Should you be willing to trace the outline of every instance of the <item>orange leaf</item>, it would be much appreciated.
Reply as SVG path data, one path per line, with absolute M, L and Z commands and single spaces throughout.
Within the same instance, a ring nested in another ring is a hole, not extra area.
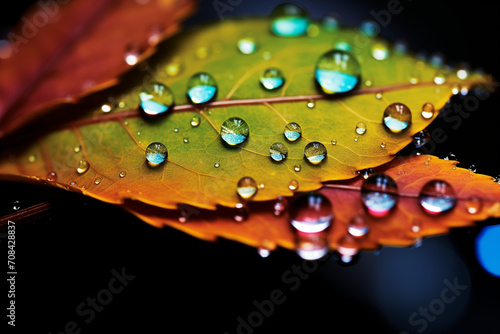
M 367 250 L 376 249 L 381 245 L 410 246 L 423 237 L 446 233 L 451 227 L 469 226 L 488 217 L 500 217 L 500 184 L 493 182 L 492 177 L 473 173 L 466 169 L 456 167 L 456 161 L 440 160 L 436 156 L 421 156 L 401 157 L 374 170 L 378 173 L 383 173 L 393 178 L 398 186 L 399 199 L 396 208 L 386 217 L 376 218 L 369 215 L 363 207 L 360 190 L 363 180 L 361 176 L 351 180 L 326 184 L 320 191 L 332 201 L 335 218 L 333 224 L 328 233 L 329 247 L 337 250 L 339 240 L 347 234 L 347 227 L 354 217 L 361 215 L 370 228 L 368 234 L 355 240 L 358 247 Z M 262 247 L 271 250 L 278 246 L 290 249 L 296 249 L 295 237 L 286 213 L 280 216 L 274 216 L 274 201 L 249 203 L 249 217 L 243 222 L 237 222 L 233 219 L 244 213 L 240 210 L 220 207 L 217 211 L 206 210 L 185 206 L 178 210 L 162 209 L 135 201 L 128 201 L 122 207 L 147 222 L 157 227 L 170 226 L 202 239 L 211 240 L 221 237 L 244 243 L 254 247 Z M 454 188 L 458 202 L 452 211 L 437 216 L 428 214 L 421 208 L 417 197 L 424 184 L 435 179 L 446 181 Z M 472 210 L 469 199 L 476 197 L 480 206 L 477 210 Z
M 143 3 L 130 0 L 101 0 L 95 1 L 73 0 L 61 1 L 37 2 L 23 17 L 15 28 L 8 36 L 14 55 L 0 63 L 0 70 L 2 77 L 0 84 L 0 138 L 9 133 L 60 103 L 73 103 L 85 95 L 115 84 L 118 76 L 128 70 L 134 61 L 129 59 L 127 64 L 124 57 L 127 52 L 138 56 L 137 62 L 148 57 L 154 52 L 156 44 L 179 30 L 179 22 L 187 17 L 194 9 L 194 0 L 165 0 Z

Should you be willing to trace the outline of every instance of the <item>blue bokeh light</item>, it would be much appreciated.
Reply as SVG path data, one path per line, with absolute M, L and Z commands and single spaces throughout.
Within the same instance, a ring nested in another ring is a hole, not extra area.
M 487 226 L 483 228 L 479 234 L 476 239 L 476 254 L 479 261 L 485 270 L 492 274 L 496 276 L 500 276 L 500 225 L 493 226 Z

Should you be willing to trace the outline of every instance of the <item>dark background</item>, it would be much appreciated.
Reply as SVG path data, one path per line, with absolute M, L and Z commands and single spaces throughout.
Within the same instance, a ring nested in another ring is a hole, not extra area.
M 237 333 L 238 317 L 246 318 L 257 309 L 253 302 L 267 300 L 274 289 L 282 290 L 285 300 L 258 326 L 242 333 L 385 333 L 416 332 L 422 325 L 412 326 L 408 321 L 409 315 L 439 299 L 447 281 L 465 286 L 453 303 L 447 304 L 443 312 L 427 325 L 423 333 L 500 333 L 500 279 L 485 272 L 476 260 L 473 241 L 483 225 L 500 223 L 494 219 L 483 222 L 476 228 L 456 229 L 450 235 L 425 239 L 420 247 L 402 249 L 386 247 L 377 252 L 362 253 L 352 266 L 340 266 L 333 255 L 305 277 L 291 272 L 296 265 L 302 266 L 303 262 L 294 252 L 279 250 L 262 259 L 253 248 L 226 240 L 210 244 L 169 228 L 159 230 L 110 205 L 64 192 L 52 192 L 25 185 L 1 182 L 1 216 L 12 212 L 16 200 L 22 208 L 44 201 L 50 201 L 53 207 L 46 216 L 18 227 L 16 236 L 17 264 L 17 333 L 60 333 L 69 321 L 75 321 L 83 333 L 121 332 L 208 333 Z M 474 68 L 481 68 L 499 78 L 500 45 L 498 12 L 495 3 L 482 0 L 457 5 L 456 1 L 401 1 L 404 10 L 393 18 L 382 34 L 393 39 L 406 38 L 412 51 L 432 54 L 437 51 L 446 55 L 448 63 L 466 61 Z M 499 98 L 497 93 L 482 104 L 456 131 L 439 119 L 432 126 L 446 129 L 448 138 L 433 154 L 443 158 L 453 151 L 463 167 L 476 166 L 479 173 L 495 176 L 500 174 Z M 320 18 L 326 13 L 338 13 L 347 25 L 354 25 L 369 17 L 371 10 L 386 9 L 388 1 L 303 1 L 313 18 Z M 113 276 L 111 270 L 122 271 L 135 277 L 120 293 L 113 295 L 111 302 L 88 323 L 76 311 L 78 305 L 105 289 Z M 224 16 L 267 15 L 280 1 L 257 1 L 243 0 Z M 30 1 L 9 2 L 9 9 L 1 9 L 0 24 L 7 28 L 15 23 Z M 212 1 L 202 1 L 199 13 L 186 22 L 187 27 L 218 18 Z M 5 239 L 2 239 L 2 254 L 6 254 Z M 2 326 L 7 321 L 2 314 Z

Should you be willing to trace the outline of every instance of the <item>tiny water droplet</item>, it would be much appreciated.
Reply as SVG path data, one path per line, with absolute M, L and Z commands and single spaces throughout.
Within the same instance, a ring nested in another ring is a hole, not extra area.
M 340 26 L 340 20 L 336 15 L 330 14 L 328 14 L 324 16 L 322 20 L 322 25 L 324 29 L 330 32 L 333 32 L 338 30 Z
M 271 31 L 276 35 L 282 37 L 291 37 L 300 36 L 306 33 L 309 26 L 310 21 L 306 10 L 294 4 L 288 3 L 284 3 L 279 5 L 272 11 L 271 16 L 272 19 L 271 24 Z
M 325 159 L 327 155 L 327 151 L 325 146 L 322 143 L 318 142 L 310 142 L 305 146 L 304 153 L 305 158 L 310 162 L 310 163 L 315 165 L 320 163 Z
M 422 188 L 419 195 L 419 202 L 424 211 L 430 214 L 436 215 L 450 210 L 455 206 L 456 202 L 455 192 L 450 184 L 445 181 L 439 180 L 432 180 L 425 184 Z
M 431 103 L 426 103 L 422 106 L 421 117 L 425 119 L 431 119 L 434 115 L 435 109 L 433 104 Z
M 101 111 L 105 113 L 109 113 L 110 112 L 117 107 L 115 103 L 104 103 L 101 107 Z
M 398 133 L 406 129 L 411 123 L 411 112 L 409 108 L 405 104 L 399 103 L 391 103 L 384 111 L 383 118 L 383 122 L 385 126 L 390 132 L 394 133 Z
M 432 67 L 439 68 L 443 66 L 444 64 L 445 58 L 444 60 L 444 55 L 438 52 L 437 52 L 433 54 L 432 54 L 429 60 Z
M 139 58 L 142 52 L 141 48 L 138 43 L 132 42 L 133 43 L 128 43 L 125 47 L 124 55 L 124 59 L 127 64 L 131 66 L 136 65 L 139 60 Z
M 338 41 L 340 42 L 335 43 L 334 48 L 335 49 L 343 51 L 351 51 L 352 49 L 351 45 L 347 42 L 343 41 Z
M 221 137 L 223 141 L 232 146 L 240 144 L 247 140 L 249 133 L 249 127 L 247 123 L 242 119 L 238 117 L 232 117 L 223 122 L 220 133 L 221 133 Z
M 242 222 L 248 219 L 249 214 L 249 210 L 247 206 L 243 203 L 237 203 L 236 206 L 236 211 L 234 217 L 233 215 L 233 220 L 235 220 L 237 222 Z
M 160 83 L 152 83 L 151 85 L 145 86 L 139 94 L 140 103 L 139 108 L 144 114 L 149 116 L 153 116 L 165 113 L 173 107 L 174 103 L 174 97 L 172 91 L 166 86 Z
M 166 147 L 163 143 L 157 142 L 152 142 L 147 147 L 145 152 L 146 158 L 150 166 L 154 167 L 164 162 L 168 157 L 168 151 Z
M 410 83 L 414 85 L 419 83 L 420 81 L 420 74 L 416 73 L 414 73 L 410 76 L 409 81 Z
M 364 83 L 366 87 L 371 87 L 373 85 L 373 81 L 370 79 L 366 79 Z
M 309 109 L 311 109 L 315 108 L 315 101 L 311 99 L 307 101 L 307 104 L 306 104 Z
M 430 141 L 431 137 L 430 132 L 426 129 L 423 130 L 417 133 L 413 136 L 413 142 L 415 146 L 415 148 L 419 148 L 426 144 L 426 143 Z
M 163 33 L 165 29 L 164 25 L 160 23 L 156 24 L 153 24 L 149 27 L 147 32 L 148 36 L 148 41 L 149 45 L 153 46 L 157 45 L 160 41 Z
M 351 219 L 351 220 L 348 226 L 348 230 L 349 234 L 355 237 L 361 237 L 365 236 L 368 232 L 369 231 L 369 227 L 365 219 L 362 215 L 358 215 Z
M 375 96 L 377 100 L 381 100 L 383 96 L 383 93 L 380 91 L 376 93 Z
M 440 71 L 438 71 L 435 75 L 434 79 L 434 83 L 437 85 L 441 85 L 445 83 L 446 81 L 446 77 L 444 73 Z
M 286 209 L 288 205 L 288 201 L 287 200 L 285 197 L 279 196 L 275 202 L 273 207 L 274 211 L 275 212 L 273 212 L 275 216 L 281 216 Z
M 457 72 L 457 77 L 462 80 L 464 80 L 468 77 L 468 73 L 467 70 L 463 69 L 459 69 Z
M 72 186 L 77 187 L 78 185 L 76 181 L 72 181 L 72 183 L 71 181 L 69 185 Z
M 174 131 L 176 133 L 180 132 L 179 131 L 179 129 L 178 128 L 174 128 L 173 132 Z
M 267 90 L 272 90 L 280 88 L 283 84 L 284 84 L 285 80 L 283 73 L 277 68 L 272 67 L 265 70 L 261 72 L 259 79 L 262 86 Z
M 240 197 L 245 200 L 249 199 L 253 197 L 257 194 L 258 190 L 256 181 L 253 178 L 249 177 L 243 177 L 238 181 L 237 186 L 237 192 Z
M 180 59 L 174 58 L 171 62 L 166 65 L 165 70 L 168 76 L 172 77 L 176 76 L 182 71 L 183 67 L 182 63 Z
M 179 216 L 178 219 L 179 223 L 184 224 L 188 222 L 188 219 L 187 218 L 183 216 Z
M 388 58 L 389 58 L 390 52 L 387 42 L 377 42 L 372 45 L 371 52 L 372 57 L 377 60 L 384 60 Z
M 295 172 L 300 172 L 301 170 L 301 165 L 300 164 L 296 164 L 294 167 Z
M 382 141 L 384 142 L 381 142 L 380 147 L 385 149 L 386 147 L 386 142 Z
M 366 133 L 367 129 L 366 123 L 360 122 L 356 125 L 355 131 L 357 134 L 362 135 Z
M 472 215 L 477 214 L 481 211 L 482 207 L 482 200 L 479 198 L 474 196 L 467 199 L 465 204 L 467 212 Z
M 370 175 L 374 173 L 374 170 L 371 168 L 367 168 L 369 169 L 366 169 L 359 171 L 359 174 L 366 180 Z
M 201 121 L 201 118 L 197 115 L 196 115 L 191 118 L 190 124 L 192 127 L 196 127 L 200 125 Z
M 286 145 L 280 142 L 276 142 L 271 145 L 270 150 L 270 155 L 273 161 L 279 162 L 282 161 L 286 159 L 288 154 L 288 149 Z
M 298 231 L 306 233 L 317 233 L 326 230 L 331 224 L 334 218 L 333 211 L 333 207 L 329 199 L 321 193 L 315 192 L 308 192 L 297 197 L 289 208 L 289 213 L 291 221 L 291 225 Z
M 28 162 L 33 163 L 36 161 L 36 155 L 32 154 L 28 156 Z
M 77 173 L 79 174 L 83 174 L 88 171 L 89 167 L 90 167 L 89 163 L 85 160 L 80 160 L 77 169 Z
M 357 142 L 359 139 L 359 137 L 357 136 L 354 137 L 354 142 Z
M 137 135 L 140 136 L 141 134 L 140 130 L 139 132 L 138 130 Z
M 183 137 L 183 142 L 185 143 L 189 143 L 189 138 L 185 137 L 184 139 Z
M 203 72 L 194 74 L 188 81 L 187 88 L 187 94 L 191 102 L 195 104 L 205 103 L 210 101 L 216 96 L 217 90 L 217 84 L 214 78 L 210 74 Z
M 57 174 L 53 171 L 52 171 L 47 174 L 46 180 L 50 182 L 56 182 L 57 180 Z
M 18 210 L 22 207 L 20 207 L 20 202 L 16 200 L 16 201 L 13 202 L 13 210 L 17 211 Z
M 79 153 L 81 151 L 82 147 L 80 144 L 78 144 L 74 147 L 74 151 L 75 153 Z
M 124 178 L 126 175 L 126 171 L 121 171 L 119 174 L 119 176 L 120 178 Z
M 291 191 L 295 191 L 299 188 L 299 184 L 297 180 L 294 179 L 289 182 L 288 187 Z
M 361 23 L 359 28 L 361 33 L 366 36 L 369 37 L 373 37 L 377 36 L 380 32 L 380 26 L 376 23 L 370 20 L 366 20 Z
M 477 169 L 476 166 L 473 164 L 467 169 L 471 172 L 474 173 L 478 170 Z
M 408 45 L 406 41 L 404 40 L 397 40 L 394 45 L 394 49 L 395 53 L 399 55 L 403 55 L 407 53 L 408 51 Z
M 343 93 L 352 90 L 359 82 L 361 75 L 361 68 L 359 63 L 355 57 L 350 53 L 346 51 L 338 50 L 334 49 L 323 54 L 318 61 L 315 68 L 315 75 L 316 79 L 325 94 Z
M 263 247 L 259 247 L 258 250 L 257 249 L 259 255 L 263 258 L 267 258 L 270 254 L 270 250 L 266 248 Z
M 336 139 L 332 139 L 331 142 L 332 145 L 336 145 L 337 144 L 337 140 Z
M 247 55 L 252 54 L 257 50 L 257 44 L 254 38 L 248 37 L 247 37 L 240 39 L 237 43 L 237 47 L 239 51 L 243 54 Z
M 376 217 L 381 217 L 387 215 L 396 204 L 398 199 L 398 190 L 396 184 L 392 178 L 384 174 L 372 174 L 364 181 L 361 190 L 361 195 L 362 201 L 370 214 Z
M 217 161 L 214 165 L 215 168 L 219 168 L 220 167 L 220 163 L 218 162 Z
M 283 133 L 285 137 L 288 141 L 295 141 L 300 138 L 302 134 L 302 130 L 299 124 L 295 123 L 296 122 L 291 122 L 286 125 Z
M 354 258 L 359 252 L 359 247 L 355 238 L 351 234 L 347 234 L 338 241 L 337 250 L 340 255 L 340 261 L 345 264 L 353 262 Z
M 422 228 L 422 224 L 421 220 L 417 219 L 415 219 L 412 223 L 412 224 L 411 228 L 412 232 L 416 233 L 420 232 Z
M 428 165 L 429 165 L 429 162 L 427 161 L 423 164 Z
M 94 180 L 94 184 L 97 185 L 99 185 L 101 183 L 102 179 L 101 177 L 96 177 Z

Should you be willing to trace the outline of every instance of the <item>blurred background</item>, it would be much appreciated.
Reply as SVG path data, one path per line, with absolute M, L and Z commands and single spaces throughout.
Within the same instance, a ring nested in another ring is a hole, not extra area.
M 17 322 L 16 331 L 26 333 L 71 333 L 132 332 L 231 333 L 480 333 L 487 334 L 500 333 L 500 275 L 498 267 L 500 236 L 498 219 L 490 219 L 472 228 L 455 229 L 448 235 L 425 239 L 418 247 L 404 248 L 385 247 L 375 252 L 364 252 L 349 266 L 339 264 L 334 253 L 323 262 L 306 263 L 293 252 L 280 249 L 263 259 L 254 248 L 225 240 L 210 244 L 170 228 L 159 230 L 110 205 L 64 192 L 49 191 L 21 184 L 1 182 L 0 216 L 12 213 L 16 205 L 22 208 L 45 201 L 52 202 L 52 209 L 35 221 L 18 227 L 16 241 L 18 274 L 16 285 Z M 481 0 L 459 5 L 455 1 L 401 0 L 402 9 L 380 33 L 393 40 L 406 39 L 412 51 L 430 56 L 438 52 L 446 56 L 446 63 L 467 62 L 473 69 L 479 68 L 499 79 L 500 44 L 498 12 L 494 3 Z M 497 91 L 456 130 L 439 119 L 430 126 L 445 128 L 448 138 L 433 154 L 443 158 L 453 152 L 464 168 L 475 165 L 477 172 L 495 176 L 500 175 L 499 95 Z M 319 19 L 328 13 L 337 14 L 346 25 L 355 25 L 371 17 L 369 12 L 387 9 L 388 1 L 295 1 L 307 9 L 313 18 Z M 224 3 L 233 10 L 223 12 L 223 17 L 267 15 L 282 1 L 268 0 L 201 0 L 199 12 L 185 22 L 186 30 L 201 23 L 220 19 L 216 4 Z M 0 12 L 0 39 L 33 1 L 15 1 Z M 109 294 L 109 282 L 118 274 L 126 277 L 123 290 Z M 90 302 L 98 296 L 109 304 L 91 310 Z M 2 254 L 6 254 L 6 239 L 2 238 Z M 403 154 L 411 152 L 410 146 Z

